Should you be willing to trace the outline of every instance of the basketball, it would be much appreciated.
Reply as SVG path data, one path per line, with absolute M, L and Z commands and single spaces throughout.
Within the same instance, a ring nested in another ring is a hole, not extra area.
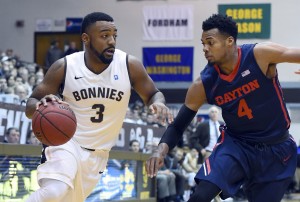
M 55 102 L 48 102 L 46 107 L 42 105 L 39 106 L 39 109 L 34 112 L 32 119 L 32 128 L 35 135 L 39 141 L 46 145 L 51 146 L 55 146 L 63 144 L 70 140 L 73 136 L 76 130 L 77 125 L 76 116 L 72 110 L 67 104 Z

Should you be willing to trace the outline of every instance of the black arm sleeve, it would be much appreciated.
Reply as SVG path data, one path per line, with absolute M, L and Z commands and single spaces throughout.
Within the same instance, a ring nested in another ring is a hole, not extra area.
M 195 116 L 197 112 L 194 111 L 183 105 L 180 110 L 178 114 L 174 120 L 174 122 L 169 125 L 163 135 L 160 141 L 160 143 L 165 143 L 169 146 L 169 150 L 173 149 L 177 144 L 181 137 L 182 137 L 183 133 L 188 126 L 191 122 Z

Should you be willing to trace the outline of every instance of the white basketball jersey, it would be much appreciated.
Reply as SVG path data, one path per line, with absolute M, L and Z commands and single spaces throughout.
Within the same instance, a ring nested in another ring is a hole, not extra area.
M 67 102 L 73 110 L 77 119 L 77 129 L 74 138 L 82 147 L 93 149 L 110 150 L 115 144 L 122 126 L 128 105 L 131 92 L 131 87 L 126 59 L 127 55 L 125 52 L 116 49 L 111 64 L 101 74 L 95 74 L 86 67 L 84 60 L 84 52 L 79 52 L 66 56 L 66 71 L 64 88 L 62 93 L 63 97 L 63 100 Z

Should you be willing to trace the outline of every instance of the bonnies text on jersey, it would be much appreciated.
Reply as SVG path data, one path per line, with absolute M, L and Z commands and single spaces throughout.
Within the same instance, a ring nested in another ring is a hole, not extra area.
M 78 101 L 90 98 L 105 98 L 114 100 L 119 101 L 121 101 L 124 94 L 124 92 L 109 88 L 101 87 L 91 87 L 93 88 L 82 89 L 78 91 L 74 91 L 73 94 L 74 97 L 76 101 Z

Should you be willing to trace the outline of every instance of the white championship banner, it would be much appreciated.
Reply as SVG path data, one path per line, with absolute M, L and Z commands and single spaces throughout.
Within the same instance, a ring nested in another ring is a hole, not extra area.
M 143 30 L 144 34 L 143 36 L 143 40 L 150 40 L 154 41 L 169 40 L 193 40 L 193 7 L 189 5 L 173 5 L 171 6 L 145 6 L 143 9 Z

